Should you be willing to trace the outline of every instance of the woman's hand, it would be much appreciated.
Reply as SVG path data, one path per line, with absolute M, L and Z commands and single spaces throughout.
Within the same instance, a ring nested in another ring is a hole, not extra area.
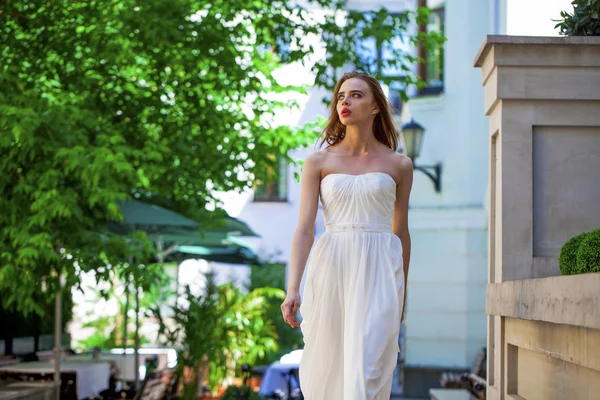
M 296 316 L 301 304 L 301 299 L 299 291 L 288 291 L 285 299 L 281 306 L 284 321 L 289 324 L 293 328 L 300 327 L 300 322 L 296 320 Z

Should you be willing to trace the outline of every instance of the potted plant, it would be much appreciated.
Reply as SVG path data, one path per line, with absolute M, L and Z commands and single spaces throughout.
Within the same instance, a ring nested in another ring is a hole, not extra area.
M 585 232 L 573 237 L 566 242 L 561 249 L 559 259 L 559 264 L 560 270 L 563 275 L 569 275 L 596 272 L 600 272 L 600 228 L 589 232 Z

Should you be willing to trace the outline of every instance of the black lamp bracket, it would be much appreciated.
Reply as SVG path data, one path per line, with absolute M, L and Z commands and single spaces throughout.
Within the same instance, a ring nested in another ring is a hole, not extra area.
M 438 163 L 432 166 L 423 166 L 417 165 L 413 160 L 413 169 L 422 171 L 425 174 L 433 181 L 436 193 L 441 193 L 441 184 L 442 164 Z

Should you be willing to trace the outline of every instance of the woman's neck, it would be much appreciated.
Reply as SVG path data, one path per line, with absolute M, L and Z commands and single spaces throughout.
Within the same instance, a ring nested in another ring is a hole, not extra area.
M 372 121 L 368 126 L 364 127 L 364 126 L 351 125 L 346 127 L 346 132 L 343 140 L 338 146 L 345 151 L 354 155 L 366 155 L 370 152 L 373 152 L 377 147 L 377 141 L 373 133 L 372 126 Z

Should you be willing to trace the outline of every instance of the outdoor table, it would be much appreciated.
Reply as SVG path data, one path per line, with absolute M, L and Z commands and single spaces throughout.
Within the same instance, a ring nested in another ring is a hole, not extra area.
M 67 360 L 90 360 L 105 361 L 110 363 L 116 367 L 117 371 L 116 377 L 129 382 L 134 381 L 135 377 L 135 358 L 133 353 L 133 349 L 128 349 L 124 355 L 122 349 L 113 349 L 111 350 L 103 351 L 95 355 L 91 353 L 78 354 L 67 357 Z M 139 352 L 140 380 L 143 380 L 145 376 L 145 364 L 146 360 L 157 358 L 157 370 L 175 367 L 177 360 L 176 350 L 172 349 L 152 348 L 142 348 Z
M 65 394 L 64 399 L 84 399 L 93 397 L 97 395 L 102 391 L 107 389 L 109 385 L 110 371 L 110 364 L 104 361 L 90 360 L 61 360 L 60 364 L 61 376 L 61 393 Z M 0 378 L 9 381 L 49 381 L 53 380 L 54 372 L 54 365 L 48 361 L 36 361 L 0 367 Z
M 7 400 L 35 399 L 44 400 L 54 400 L 54 391 L 49 388 L 21 387 L 0 387 L 0 399 Z
M 6 387 L 0 387 L 0 399 L 7 400 L 12 399 L 16 400 L 19 399 L 51 400 L 55 400 L 55 388 L 53 382 L 17 382 L 6 385 Z

